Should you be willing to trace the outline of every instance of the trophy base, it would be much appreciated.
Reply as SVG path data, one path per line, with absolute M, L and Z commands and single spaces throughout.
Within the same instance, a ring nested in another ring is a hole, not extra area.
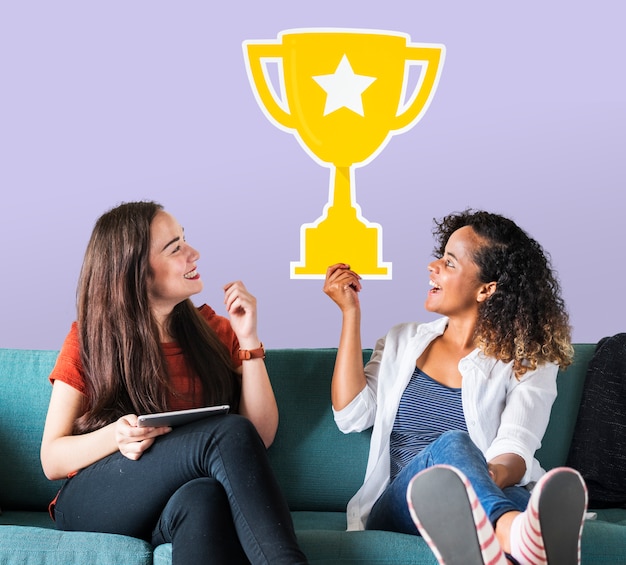
M 315 225 L 302 225 L 301 238 L 301 256 L 303 260 L 291 263 L 291 278 L 324 278 L 329 266 L 338 263 L 346 263 L 363 278 L 391 279 L 391 264 L 379 261 L 382 238 L 382 228 L 376 224 L 367 224 L 357 218 L 355 214 L 350 214 L 351 218 L 345 216 L 337 217 L 330 214 L 326 219 Z

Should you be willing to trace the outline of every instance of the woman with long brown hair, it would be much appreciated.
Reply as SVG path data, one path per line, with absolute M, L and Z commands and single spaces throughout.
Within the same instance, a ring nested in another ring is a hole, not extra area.
M 557 469 L 546 474 L 534 456 L 548 424 L 551 407 L 556 396 L 556 378 L 559 367 L 568 367 L 573 355 L 568 318 L 557 279 L 541 246 L 511 220 L 492 213 L 471 210 L 449 215 L 435 224 L 436 258 L 428 266 L 430 288 L 425 303 L 426 310 L 441 315 L 431 323 L 399 323 L 377 342 L 369 363 L 362 367 L 360 277 L 345 264 L 329 266 L 324 290 L 342 311 L 342 328 L 332 383 L 332 403 L 337 426 L 346 433 L 373 427 L 365 483 L 348 504 L 348 529 L 383 529 L 423 535 L 437 549 L 441 564 L 496 562 L 500 548 L 520 563 L 573 565 L 579 561 L 579 540 L 586 501 L 585 484 L 573 469 Z M 465 486 L 475 507 L 482 504 L 496 535 L 476 537 Z M 463 536 L 452 520 L 460 517 L 470 524 L 469 536 Z M 412 516 L 406 499 L 410 483 L 413 506 Z M 460 484 L 462 496 L 449 496 Z M 529 490 L 537 482 L 532 500 Z M 568 496 L 558 496 L 567 487 Z
M 307 563 L 297 544 L 288 507 L 270 467 L 265 448 L 272 443 L 278 424 L 278 410 L 264 361 L 264 349 L 258 338 L 256 300 L 239 280 L 224 286 L 224 305 L 230 319 L 218 315 L 207 305 L 196 308 L 189 298 L 204 288 L 197 266 L 199 253 L 186 242 L 184 231 L 175 218 L 155 202 L 131 202 L 117 206 L 98 218 L 86 251 L 77 291 L 77 320 L 72 325 L 50 377 L 53 387 L 40 451 L 43 468 L 49 479 L 67 479 L 50 509 L 59 529 L 116 533 L 142 538 L 156 545 L 171 541 L 173 564 L 216 563 Z M 179 427 L 139 427 L 138 415 L 214 405 L 230 405 L 230 414 L 208 417 Z

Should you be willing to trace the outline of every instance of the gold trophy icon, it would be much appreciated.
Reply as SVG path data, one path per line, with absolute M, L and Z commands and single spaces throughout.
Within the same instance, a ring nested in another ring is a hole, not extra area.
M 295 135 L 299 143 L 316 162 L 330 169 L 329 199 L 322 214 L 315 222 L 301 225 L 299 261 L 291 263 L 291 278 L 323 278 L 329 265 L 340 262 L 347 263 L 364 278 L 391 279 L 391 264 L 382 261 L 382 227 L 364 219 L 355 199 L 354 168 L 366 165 L 382 150 L 392 136 L 406 131 L 415 125 L 426 111 L 437 88 L 445 54 L 445 46 L 437 44 L 413 44 L 407 34 L 377 30 L 338 29 L 299 29 L 280 32 L 275 40 L 250 40 L 242 42 L 247 72 L 257 102 L 268 119 L 281 129 Z M 411 64 L 420 67 L 417 83 L 409 96 L 407 92 Z M 274 62 L 278 70 L 279 93 L 274 87 L 267 67 Z

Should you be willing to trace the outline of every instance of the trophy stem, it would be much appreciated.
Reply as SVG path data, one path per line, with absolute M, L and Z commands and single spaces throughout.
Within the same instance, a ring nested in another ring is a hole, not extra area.
M 329 200 L 324 210 L 325 214 L 312 224 L 306 224 L 301 227 L 301 262 L 292 264 L 292 277 L 323 278 L 329 265 L 340 263 L 347 263 L 358 273 L 369 278 L 391 278 L 391 264 L 380 262 L 381 239 L 382 235 L 380 226 L 369 222 L 360 216 L 360 209 L 354 197 L 353 171 L 351 167 L 342 167 L 336 166 L 331 169 Z
M 335 167 L 333 172 L 334 176 L 333 191 L 330 200 L 331 206 L 328 212 L 335 211 L 344 211 L 351 208 L 354 209 L 351 181 L 351 171 L 350 167 Z

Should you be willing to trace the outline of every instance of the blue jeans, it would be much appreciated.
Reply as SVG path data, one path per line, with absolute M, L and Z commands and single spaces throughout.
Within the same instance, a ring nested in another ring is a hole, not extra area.
M 59 495 L 55 509 L 57 529 L 113 533 L 142 538 L 155 545 L 172 541 L 172 560 L 175 565 L 193 565 L 202 563 L 291 565 L 306 563 L 306 558 L 298 547 L 289 509 L 271 468 L 265 447 L 251 422 L 239 415 L 224 415 L 204 419 L 198 422 L 176 428 L 169 434 L 159 437 L 138 461 L 132 461 L 117 452 L 94 463 L 66 482 Z
M 440 464 L 451 465 L 464 473 L 472 485 L 491 523 L 495 525 L 498 518 L 508 511 L 524 511 L 531 494 L 526 488 L 515 486 L 501 489 L 494 483 L 489 474 L 487 463 L 482 453 L 472 441 L 466 432 L 451 431 L 445 433 L 418 454 L 394 479 L 375 503 L 367 520 L 366 529 L 371 529 L 393 531 L 415 535 L 419 533 L 409 513 L 406 495 L 409 483 L 416 474 L 425 469 Z

